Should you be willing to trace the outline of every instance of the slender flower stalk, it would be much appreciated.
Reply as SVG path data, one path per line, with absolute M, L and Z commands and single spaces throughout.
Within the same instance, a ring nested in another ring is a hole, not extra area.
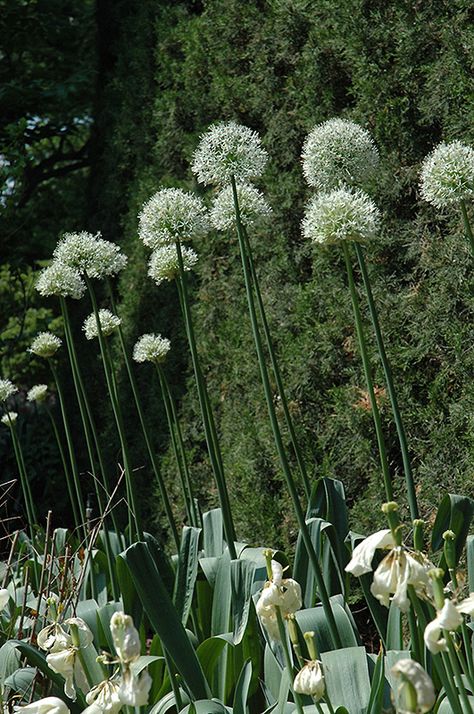
M 29 528 L 31 539 L 33 536 L 33 525 L 37 522 L 35 509 L 31 491 L 20 441 L 16 429 L 16 413 L 6 410 L 5 414 L 2 418 L 2 422 L 9 426 L 12 438 L 12 442 L 17 463 L 20 480 Z
M 180 276 L 177 281 L 178 290 L 187 334 L 196 381 L 206 440 L 212 468 L 218 490 L 223 517 L 225 535 L 231 558 L 236 560 L 235 539 L 235 532 L 225 478 L 221 453 L 206 385 L 201 369 L 196 343 L 187 290 L 187 277 L 184 268 L 181 245 L 179 240 L 175 240 L 180 270 Z
M 289 649 L 286 628 L 278 605 L 276 608 L 276 615 L 280 639 L 285 661 L 286 667 L 291 689 L 298 714 L 304 714 L 303 706 L 300 694 L 294 689 L 294 667 Z
M 125 341 L 121 325 L 119 325 L 117 330 L 127 372 L 144 437 L 154 475 L 158 484 L 161 496 L 168 521 L 175 544 L 178 549 L 180 544 L 178 532 L 173 513 L 161 471 L 153 447 L 149 429 L 142 406 L 140 398 L 139 391 L 128 350 Z M 112 308 L 115 314 L 117 313 L 112 287 L 108 281 L 108 290 Z
M 346 267 L 357 335 L 368 391 L 370 404 L 373 417 L 377 440 L 380 460 L 387 502 L 393 500 L 393 489 L 389 469 L 385 443 L 379 409 L 376 399 L 369 356 L 368 354 L 364 329 L 354 279 L 350 256 L 348 247 L 345 241 L 342 241 L 342 245 Z
M 329 599 L 321 568 L 309 531 L 293 477 L 290 468 L 285 451 L 273 401 L 273 397 L 266 365 L 263 353 L 263 347 L 257 321 L 254 299 L 252 290 L 250 270 L 246 253 L 244 235 L 240 215 L 235 179 L 232 178 L 236 216 L 237 230 L 249 310 L 252 329 L 270 420 L 281 465 L 294 507 L 298 523 L 307 552 L 315 573 L 316 583 L 335 647 L 341 647 L 341 641 Z
M 460 202 L 463 220 L 466 236 L 471 248 L 472 254 L 474 258 L 474 235 L 469 218 L 468 214 L 465 200 L 464 199 Z
M 369 278 L 362 246 L 355 243 L 355 249 L 358 260 L 365 289 L 377 346 L 382 364 L 398 436 L 404 469 L 408 503 L 410 511 L 411 520 L 418 519 L 419 515 L 415 486 L 405 430 L 399 407 L 390 363 L 386 352 Z

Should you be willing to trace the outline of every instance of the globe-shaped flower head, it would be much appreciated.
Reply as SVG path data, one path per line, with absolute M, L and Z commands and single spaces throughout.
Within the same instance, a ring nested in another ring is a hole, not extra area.
M 420 178 L 420 187 L 422 198 L 436 207 L 441 208 L 461 202 L 474 196 L 474 149 L 463 144 L 459 140 L 447 144 L 443 142 L 433 150 L 425 159 L 423 163 Z
M 91 278 L 101 279 L 114 276 L 124 268 L 127 262 L 127 257 L 120 250 L 119 246 L 109 241 L 102 239 L 100 232 L 95 235 L 84 231 L 77 233 L 66 233 L 58 243 L 53 253 L 55 260 L 77 270 L 80 274 L 84 274 Z
M 134 347 L 133 354 L 133 358 L 135 361 L 140 363 L 148 361 L 157 364 L 163 363 L 171 347 L 170 341 L 160 335 L 153 334 L 145 334 L 139 338 Z
M 249 226 L 254 225 L 268 217 L 272 211 L 264 196 L 259 190 L 252 186 L 247 184 L 238 184 L 236 187 L 241 220 L 244 225 Z M 210 213 L 211 224 L 218 230 L 226 230 L 232 228 L 236 225 L 236 216 L 232 186 L 227 186 L 218 193 L 214 200 Z
M 244 183 L 259 177 L 263 172 L 268 156 L 257 133 L 246 126 L 240 125 L 233 121 L 213 124 L 206 133 L 202 135 L 201 140 L 194 154 L 191 169 L 201 183 L 208 184 L 225 185 L 231 182 L 233 176 L 235 181 Z
M 0 402 L 5 402 L 7 399 L 18 391 L 17 387 L 8 379 L 0 379 Z
M 208 220 L 206 208 L 201 200 L 197 197 L 180 189 L 172 188 L 165 188 L 157 192 L 145 203 L 139 216 L 139 238 L 146 246 L 154 250 L 164 245 L 172 244 L 181 241 L 191 240 L 204 234 L 208 229 Z
M 340 188 L 329 193 L 317 194 L 308 204 L 302 224 L 302 230 L 304 237 L 316 243 L 327 244 L 334 244 L 344 240 L 352 240 L 362 242 L 374 236 L 379 228 L 380 214 L 372 200 L 363 191 Z
M 31 402 L 42 402 L 46 400 L 48 388 L 46 384 L 38 384 L 31 387 L 27 394 L 27 400 Z
M 148 275 L 155 281 L 156 285 L 160 285 L 164 281 L 173 281 L 179 274 L 179 264 L 176 245 L 165 245 L 155 250 L 151 255 L 148 265 Z M 182 255 L 184 271 L 189 272 L 196 263 L 198 259 L 196 252 L 190 248 L 182 246 Z
M 379 162 L 379 156 L 377 148 L 369 132 L 364 128 L 353 122 L 338 118 L 334 118 L 317 125 L 307 137 L 303 147 L 302 159 L 304 175 L 309 185 L 313 187 L 318 191 L 328 191 L 344 184 L 360 186 L 364 184 L 373 174 Z
M 10 411 L 1 416 L 1 421 L 5 426 L 12 427 L 16 422 L 18 417 L 18 413 L 14 411 Z
M 99 309 L 99 318 L 101 333 L 107 337 L 119 327 L 121 323 L 121 319 L 117 316 L 107 309 Z M 95 313 L 91 313 L 84 321 L 83 328 L 85 335 L 88 340 L 91 340 L 98 337 L 98 327 Z
M 41 332 L 36 337 L 28 350 L 30 352 L 44 358 L 51 358 L 57 351 L 60 347 L 62 343 L 61 339 L 50 332 Z
M 38 291 L 43 297 L 52 296 L 70 297 L 74 299 L 80 299 L 86 290 L 86 286 L 80 275 L 79 271 L 55 259 L 50 266 L 41 271 L 35 286 Z

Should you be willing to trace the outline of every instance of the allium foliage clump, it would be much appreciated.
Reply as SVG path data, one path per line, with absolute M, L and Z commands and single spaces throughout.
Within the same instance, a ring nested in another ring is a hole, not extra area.
M 30 352 L 44 358 L 49 358 L 53 356 L 60 347 L 62 343 L 61 339 L 50 332 L 40 332 L 34 340 L 29 349 Z
M 66 233 L 58 243 L 53 253 L 55 260 L 77 270 L 80 274 L 84 274 L 91 278 L 101 279 L 114 276 L 124 268 L 127 262 L 127 258 L 113 242 L 102 239 L 100 232 L 94 235 L 85 231 L 77 233 Z
M 35 286 L 38 291 L 43 297 L 53 296 L 69 297 L 75 299 L 80 299 L 86 290 L 86 286 L 80 275 L 79 271 L 72 267 L 56 259 L 50 266 L 41 271 Z
M 304 175 L 309 185 L 313 187 L 318 191 L 329 191 L 343 184 L 352 185 L 360 185 L 365 183 L 373 174 L 379 163 L 379 156 L 377 148 L 369 132 L 354 122 L 338 118 L 333 118 L 316 126 L 306 138 L 303 148 L 302 158 Z
M 17 387 L 8 379 L 0 379 L 0 402 L 5 401 L 11 396 L 18 391 Z
M 149 333 L 141 336 L 135 344 L 133 352 L 133 359 L 139 363 L 147 361 L 158 364 L 164 361 L 171 346 L 169 339 L 161 337 L 162 336 Z
M 267 161 L 268 155 L 261 142 L 259 135 L 251 129 L 232 121 L 213 124 L 203 136 L 194 154 L 191 169 L 201 183 L 219 185 L 225 185 L 230 183 L 233 176 L 237 183 L 241 182 L 245 183 L 260 176 L 263 172 Z
M 352 240 L 362 242 L 371 238 L 377 233 L 380 222 L 380 212 L 369 196 L 360 190 L 354 190 L 346 188 L 340 188 L 328 193 L 318 194 L 312 198 L 307 207 L 302 224 L 302 230 L 304 237 L 316 243 L 327 244 L 334 244 L 344 240 Z
M 33 402 L 33 401 L 42 402 L 46 399 L 48 388 L 46 384 L 39 384 L 34 386 L 27 392 L 27 400 Z
M 113 332 L 120 326 L 121 322 L 120 318 L 107 309 L 99 309 L 99 317 L 101 333 L 105 336 L 109 336 Z M 95 313 L 91 313 L 84 321 L 83 328 L 85 335 L 88 340 L 91 340 L 98 337 L 98 327 Z
M 148 274 L 154 281 L 159 286 L 163 281 L 173 281 L 179 274 L 179 264 L 176 244 L 164 245 L 152 252 L 148 265 Z M 181 247 L 184 271 L 189 272 L 196 263 L 198 259 L 198 254 L 192 249 L 185 246 Z
M 251 226 L 266 218 L 272 213 L 272 209 L 266 200 L 262 192 L 248 184 L 238 184 L 236 187 L 241 220 L 244 225 Z M 213 227 L 219 230 L 226 230 L 234 227 L 236 223 L 236 216 L 232 186 L 227 186 L 219 192 L 215 198 L 210 213 L 210 219 Z
M 208 218 L 206 209 L 202 201 L 197 197 L 180 189 L 172 188 L 165 188 L 154 194 L 144 205 L 139 215 L 139 238 L 146 246 L 154 250 L 162 246 L 182 241 L 191 240 L 204 234 L 208 229 Z
M 420 187 L 422 198 L 439 209 L 474 197 L 474 149 L 458 141 L 449 143 L 441 143 L 426 157 L 423 163 L 420 176 Z

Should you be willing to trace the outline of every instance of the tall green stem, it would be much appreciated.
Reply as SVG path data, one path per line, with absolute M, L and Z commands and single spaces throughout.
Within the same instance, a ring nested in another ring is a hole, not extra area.
M 300 473 L 308 501 L 311 494 L 311 486 L 302 454 L 300 449 L 295 430 L 289 409 L 282 378 L 275 352 L 268 323 L 260 289 L 258 278 L 255 268 L 251 247 L 247 232 L 245 226 L 242 226 L 243 231 L 245 248 L 248 260 L 259 311 L 271 364 L 280 398 L 281 404 Z
M 268 411 L 275 442 L 281 465 L 289 492 L 292 499 L 303 541 L 313 568 L 321 601 L 328 623 L 334 644 L 338 648 L 342 647 L 341 641 L 329 599 L 320 564 L 312 541 L 299 498 L 297 489 L 289 465 L 283 444 L 274 406 L 273 397 L 262 347 L 262 343 L 257 321 L 250 276 L 250 271 L 246 254 L 235 180 L 232 178 L 232 185 L 236 215 L 237 233 L 239 242 L 246 293 L 252 329 Z
M 410 511 L 411 520 L 417 519 L 419 515 L 415 486 L 408 449 L 407 439 L 400 411 L 391 368 L 385 348 L 369 278 L 363 250 L 359 244 L 355 243 L 355 249 L 358 260 L 365 289 L 379 355 L 381 360 L 393 413 L 398 436 L 404 469 L 408 502 Z
M 219 495 L 223 518 L 225 535 L 231 559 L 237 559 L 235 547 L 235 532 L 227 489 L 218 439 L 207 390 L 200 366 L 196 343 L 187 290 L 187 279 L 184 267 L 181 247 L 178 240 L 176 244 L 180 271 L 180 277 L 177 282 L 180 293 L 180 300 L 184 318 L 195 376 L 206 441 L 211 464 Z
M 12 441 L 20 479 L 28 522 L 31 540 L 33 540 L 33 526 L 36 522 L 36 517 L 26 470 L 22 456 L 21 447 L 16 431 L 16 426 L 11 418 L 8 410 L 6 410 Z
M 286 631 L 280 609 L 277 605 L 276 610 L 278 628 L 283 651 L 285 660 L 285 662 L 290 684 L 290 688 L 292 692 L 298 714 L 304 714 L 303 707 L 300 696 L 294 689 L 293 685 L 294 679 L 294 670 L 288 645 L 287 636 Z
M 466 236 L 469 242 L 473 256 L 474 258 L 474 236 L 472 228 L 470 222 L 465 201 L 463 199 L 461 202 L 461 207 L 464 225 Z
M 147 422 L 143 410 L 138 387 L 125 341 L 121 326 L 118 327 L 119 338 L 128 376 L 144 437 L 150 460 L 155 477 L 158 484 L 162 500 L 175 544 L 178 550 L 180 545 L 179 536 L 173 513 L 165 485 L 152 443 Z M 112 308 L 114 313 L 117 314 L 116 306 L 111 285 L 108 282 L 108 290 Z
M 348 246 L 346 242 L 342 240 L 342 244 L 346 266 L 350 292 L 353 308 L 356 329 L 363 366 L 375 428 L 384 483 L 387 501 L 393 501 L 393 490 L 389 470 L 385 444 L 380 415 L 376 399 L 371 371 L 371 367 L 367 349 L 366 341 L 354 279 Z
M 73 488 L 71 481 L 71 477 L 69 469 L 67 465 L 66 456 L 56 423 L 52 414 L 48 406 L 46 406 L 46 410 L 49 417 L 60 455 L 67 487 L 69 497 L 72 507 L 75 527 L 79 530 L 80 524 L 80 520 L 75 499 Z
M 444 630 L 444 635 L 446 639 L 448 647 L 448 654 L 450 665 L 451 665 L 459 695 L 466 712 L 472 714 L 473 710 L 471 704 L 467 695 L 456 655 L 456 652 L 450 631 Z
M 128 445 L 125 433 L 122 414 L 119 400 L 117 396 L 117 390 L 114 374 L 109 357 L 108 349 L 106 340 L 101 330 L 99 312 L 94 289 L 89 277 L 85 275 L 85 279 L 89 292 L 96 321 L 100 350 L 108 389 L 120 442 L 124 464 L 124 470 L 130 504 L 128 509 L 130 538 L 133 538 L 132 515 L 136 534 L 139 540 L 142 540 L 143 536 L 140 523 L 140 519 L 129 455 Z M 129 513 L 131 507 L 133 514 Z

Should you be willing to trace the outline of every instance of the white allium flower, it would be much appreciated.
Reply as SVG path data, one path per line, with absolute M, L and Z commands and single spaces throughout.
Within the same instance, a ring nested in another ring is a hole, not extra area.
M 379 156 L 377 148 L 369 132 L 354 122 L 338 118 L 333 118 L 316 126 L 306 138 L 303 148 L 302 158 L 304 175 L 309 185 L 313 187 L 318 191 L 329 191 L 343 184 L 352 185 L 361 185 L 373 174 L 379 162 Z
M 120 326 L 121 322 L 120 318 L 107 309 L 99 309 L 99 317 L 101 332 L 104 336 L 108 336 Z M 92 313 L 84 320 L 83 329 L 88 340 L 91 340 L 98 337 L 98 327 L 96 317 L 94 313 Z
M 163 188 L 156 193 L 144 204 L 139 216 L 139 238 L 146 246 L 154 250 L 164 245 L 181 241 L 191 240 L 206 233 L 209 228 L 207 211 L 202 201 L 192 194 L 176 188 Z
M 5 588 L 1 588 L 0 591 L 0 611 L 1 611 L 5 608 L 8 603 L 10 596 L 9 591 Z
M 400 682 L 395 693 L 395 703 L 398 714 L 422 714 L 431 710 L 435 704 L 436 696 L 432 680 L 420 664 L 411 659 L 401 659 L 392 667 L 391 672 Z
M 145 334 L 139 338 L 134 347 L 133 354 L 133 359 L 137 362 L 147 362 L 147 361 L 158 364 L 164 361 L 171 346 L 170 340 L 154 334 L 148 333 L 150 334 Z
M 298 582 L 290 578 L 282 579 L 283 568 L 280 564 L 272 560 L 272 580 L 266 582 L 256 606 L 256 610 L 264 627 L 272 640 L 279 640 L 280 638 L 277 617 L 277 612 L 276 607 L 280 607 L 282 618 L 301 609 L 302 603 L 301 588 Z
M 422 198 L 436 207 L 441 208 L 461 202 L 474 196 L 474 149 L 458 141 L 448 143 L 441 143 L 426 157 L 422 165 L 420 177 L 420 189 Z
M 79 271 L 56 259 L 51 265 L 41 271 L 35 285 L 36 288 L 41 295 L 45 297 L 55 295 L 55 296 L 70 297 L 74 299 L 80 299 L 86 290 L 86 286 L 80 275 Z
M 318 701 L 323 697 L 325 690 L 324 675 L 319 661 L 315 660 L 311 660 L 306 663 L 296 676 L 294 680 L 293 688 L 296 693 L 311 696 Z
M 38 633 L 37 640 L 38 647 L 46 651 L 55 652 L 62 651 L 68 648 L 73 644 L 70 636 L 59 623 L 52 623 L 44 628 Z
M 241 220 L 244 225 L 250 226 L 255 224 L 269 216 L 273 212 L 270 206 L 267 202 L 262 192 L 250 185 L 246 184 L 238 184 L 236 188 L 240 212 Z M 236 218 L 232 186 L 229 185 L 220 191 L 214 199 L 210 213 L 211 224 L 218 230 L 226 230 L 234 227 L 236 223 Z
M 230 183 L 233 176 L 237 182 L 245 182 L 258 177 L 263 173 L 268 156 L 257 133 L 246 126 L 240 125 L 233 121 L 214 124 L 202 135 L 199 145 L 194 153 L 191 169 L 201 183 L 223 185 Z
M 124 672 L 119 691 L 120 702 L 124 705 L 135 707 L 147 706 L 148 702 L 148 698 L 152 683 L 152 679 L 147 671 L 142 671 L 139 676 L 133 676 L 130 670 Z
M 121 611 L 113 614 L 110 620 L 110 629 L 114 645 L 118 656 L 122 663 L 128 664 L 138 659 L 140 655 L 141 647 L 139 634 L 134 625 L 132 617 Z
M 161 246 L 152 252 L 148 265 L 148 274 L 155 282 L 158 286 L 164 281 L 173 281 L 179 274 L 179 265 L 176 244 Z M 189 272 L 196 263 L 198 259 L 197 253 L 193 249 L 182 246 L 181 250 L 182 254 L 184 271 Z
M 18 391 L 17 387 L 8 379 L 0 379 L 0 402 L 5 401 L 11 396 Z
M 45 657 L 49 666 L 53 671 L 62 675 L 65 681 L 64 686 L 64 692 L 70 699 L 75 700 L 76 698 L 76 693 L 74 683 L 74 679 L 77 669 L 76 662 L 77 648 L 71 646 L 71 647 L 58 651 L 52 652 Z
M 100 712 L 104 714 L 117 714 L 122 707 L 122 703 L 119 697 L 120 685 L 119 681 L 108 680 L 104 680 L 90 690 L 86 696 L 86 701 L 90 706 L 84 711 L 93 714 Z
M 1 422 L 6 426 L 10 427 L 14 425 L 16 422 L 18 417 L 18 413 L 14 411 L 10 411 L 1 416 Z
M 343 188 L 339 188 L 329 193 L 318 194 L 312 198 L 307 207 L 302 224 L 302 230 L 304 237 L 316 243 L 327 244 L 334 244 L 344 240 L 364 241 L 373 237 L 378 231 L 380 220 L 380 212 L 368 195 L 361 191 Z
M 27 400 L 32 402 L 36 401 L 38 402 L 42 402 L 46 399 L 48 388 L 46 384 L 40 384 L 32 386 L 27 394 Z
M 457 630 L 463 621 L 462 614 L 474 615 L 474 593 L 471 593 L 467 598 L 458 603 L 456 603 L 446 598 L 442 609 L 437 611 L 437 616 L 425 627 L 424 638 L 426 647 L 434 654 L 448 649 L 446 640 L 443 634 L 443 629 L 451 632 Z
M 32 702 L 27 705 L 19 707 L 15 707 L 14 711 L 23 714 L 70 714 L 70 710 L 62 700 L 57 697 L 51 696 Z
M 28 351 L 41 357 L 46 358 L 52 357 L 60 347 L 62 343 L 61 339 L 50 332 L 42 332 L 37 335 Z
M 93 234 L 84 231 L 77 233 L 66 233 L 59 241 L 53 253 L 55 259 L 77 270 L 81 274 L 85 274 L 91 278 L 101 279 L 114 276 L 124 268 L 127 262 L 127 258 L 116 244 L 101 238 L 101 233 Z
M 357 545 L 352 553 L 352 557 L 345 569 L 348 572 L 352 573 L 355 577 L 359 577 L 364 574 L 372 571 L 372 562 L 376 549 L 394 548 L 396 544 L 390 529 L 385 529 L 372 534 Z

